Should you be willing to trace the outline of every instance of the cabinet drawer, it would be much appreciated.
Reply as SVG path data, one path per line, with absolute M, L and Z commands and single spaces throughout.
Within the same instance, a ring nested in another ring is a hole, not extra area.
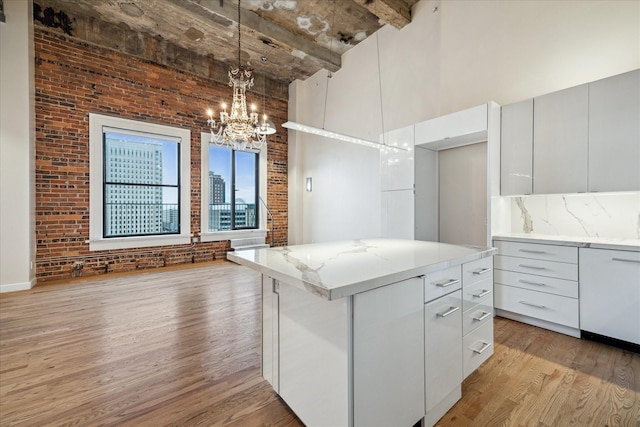
M 493 299 L 492 297 L 490 303 L 479 304 L 464 312 L 462 316 L 462 323 L 463 335 L 467 335 L 469 333 L 493 319 Z
M 428 274 L 424 278 L 425 302 L 428 302 L 457 290 L 461 289 L 461 266 L 460 265 Z
M 494 256 L 495 268 L 498 269 L 550 277 L 576 281 L 578 280 L 578 265 L 576 264 L 558 262 L 541 260 L 535 260 L 523 258 L 499 255 Z
M 574 247 L 529 243 L 501 241 L 494 241 L 494 245 L 498 250 L 498 254 L 532 259 L 571 263 L 576 264 L 578 261 L 578 248 Z
M 493 354 L 493 322 L 489 321 L 484 324 L 467 335 L 463 339 L 463 372 L 465 378 L 474 371 Z
M 534 275 L 496 269 L 494 272 L 494 283 L 499 283 L 505 285 L 513 286 L 526 289 L 574 298 L 578 298 L 578 282 L 569 280 Z
M 493 285 L 492 276 L 489 276 L 484 279 L 469 286 L 465 285 L 462 290 L 463 304 L 463 311 L 468 310 L 478 304 L 493 305 Z
M 491 275 L 493 268 L 493 257 L 487 257 L 478 260 L 462 264 L 462 275 L 463 285 L 467 286 L 471 284 L 482 280 Z
M 496 308 L 567 326 L 575 328 L 579 328 L 579 304 L 577 299 L 514 287 L 496 284 L 494 302 Z

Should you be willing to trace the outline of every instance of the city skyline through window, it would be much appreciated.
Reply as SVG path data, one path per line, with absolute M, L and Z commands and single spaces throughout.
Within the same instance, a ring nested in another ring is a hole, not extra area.
M 179 153 L 178 141 L 160 138 L 154 135 L 144 136 L 137 134 L 120 133 L 107 131 L 104 135 L 104 191 L 104 237 L 114 237 L 179 233 Z
M 208 177 L 209 231 L 221 231 L 252 228 L 258 228 L 257 214 L 258 208 L 258 153 L 246 151 L 236 151 L 226 147 L 210 145 L 208 155 L 209 160 Z

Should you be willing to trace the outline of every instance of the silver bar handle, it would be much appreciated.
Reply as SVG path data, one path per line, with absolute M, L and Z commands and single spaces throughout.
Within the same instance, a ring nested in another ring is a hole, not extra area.
M 493 313 L 484 311 L 482 312 L 483 314 L 479 317 L 473 317 L 473 320 L 476 321 L 481 321 L 485 319 L 491 315 Z
M 460 281 L 459 279 L 450 279 L 447 281 L 443 282 L 435 283 L 436 286 L 441 287 L 447 287 L 461 282 Z
M 272 279 L 272 292 L 275 294 L 279 294 L 279 281 L 275 279 Z
M 519 279 L 519 282 L 526 284 L 538 286 L 546 286 L 546 284 L 545 283 L 529 281 L 527 280 Z
M 479 292 L 479 293 L 471 295 L 476 298 L 481 298 L 490 293 L 491 293 L 491 290 L 484 290 L 484 289 Z
M 523 249 L 519 249 L 520 252 L 530 253 L 537 254 L 544 254 L 547 252 L 539 250 Z
M 474 275 L 479 275 L 487 273 L 491 271 L 491 269 L 489 268 L 482 268 L 482 269 L 474 271 L 473 272 Z
M 541 304 L 537 304 L 531 303 L 521 300 L 518 301 L 518 302 L 525 305 L 534 307 L 544 309 L 546 308 L 546 306 Z
M 491 346 L 491 343 L 484 341 L 479 341 L 482 343 L 482 347 L 480 349 L 476 349 L 472 347 L 469 347 L 474 353 L 481 354 L 487 349 Z
M 613 261 L 627 262 L 634 263 L 640 263 L 640 260 L 636 260 L 630 259 L 619 258 L 613 257 L 612 260 Z
M 437 313 L 437 317 L 441 317 L 443 318 L 448 316 L 460 310 L 460 307 L 458 307 L 450 306 L 450 309 L 447 311 L 443 313 Z
M 529 265 L 525 264 L 519 264 L 518 266 L 520 267 L 534 269 L 539 270 L 543 270 L 547 269 L 545 267 Z

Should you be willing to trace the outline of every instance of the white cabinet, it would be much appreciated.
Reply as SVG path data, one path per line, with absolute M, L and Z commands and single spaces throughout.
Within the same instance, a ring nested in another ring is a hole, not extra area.
M 263 326 L 263 372 L 270 383 L 279 385 L 278 393 L 306 425 L 347 426 L 411 426 L 423 418 L 425 413 L 424 280 L 417 277 L 347 297 L 329 301 L 301 288 L 282 282 L 263 278 L 263 319 L 268 322 Z
M 385 191 L 381 192 L 381 226 L 382 236 L 386 238 L 400 238 L 414 240 L 414 195 L 413 190 L 397 190 L 395 191 Z
M 463 264 L 462 270 L 463 338 L 463 375 L 465 379 L 493 354 L 493 259 L 490 257 Z
M 353 331 L 354 425 L 371 427 L 378 426 L 385 427 L 393 425 L 402 426 L 411 426 L 423 418 L 425 413 L 424 353 L 423 286 L 423 278 L 414 278 L 355 295 L 353 305 Z M 325 406 L 317 402 L 320 407 Z
M 589 191 L 615 191 L 640 190 L 640 69 L 630 72 L 589 83 L 589 162 L 588 179 Z
M 585 84 L 534 98 L 533 188 L 533 192 L 539 194 L 587 192 L 588 142 L 588 85 Z
M 498 248 L 498 254 L 494 258 L 495 306 L 498 315 L 570 335 L 579 337 L 578 262 L 578 251 L 576 247 L 530 243 L 502 241 L 494 241 L 494 247 Z
M 443 416 L 450 407 L 447 403 L 451 400 L 456 401 L 461 397 L 462 369 L 462 318 L 460 280 L 457 278 L 457 285 L 451 281 L 442 281 L 443 285 L 448 286 L 440 289 L 458 288 L 452 292 L 425 304 L 425 374 L 426 396 L 426 425 L 432 425 Z M 459 277 L 460 267 L 457 267 Z M 440 405 L 445 401 L 445 406 Z M 426 280 L 430 280 L 429 275 Z
M 437 150 L 448 147 L 484 141 L 487 141 L 488 115 L 488 105 L 485 104 L 415 124 L 415 145 L 427 144 L 426 147 L 433 150 Z
M 610 250 L 586 248 L 580 248 L 579 252 L 580 266 L 580 324 L 582 330 L 640 345 L 640 252 Z
M 414 139 L 414 126 L 412 125 L 385 133 L 381 142 L 389 146 L 402 148 L 398 150 L 380 150 L 381 172 L 381 191 L 387 191 L 413 189 L 414 179 L 414 159 L 413 155 Z
M 500 172 L 501 176 L 500 185 L 500 195 L 524 195 L 531 194 L 533 190 L 533 98 L 501 107 L 501 135 Z

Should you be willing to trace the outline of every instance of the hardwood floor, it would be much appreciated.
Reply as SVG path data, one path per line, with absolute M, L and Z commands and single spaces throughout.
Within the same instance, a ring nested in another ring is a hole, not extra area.
M 27 291 L 0 295 L 0 425 L 51 426 L 71 425 L 164 426 L 202 426 L 223 425 L 246 426 L 299 426 L 303 425 L 260 377 L 260 298 L 259 275 L 250 269 L 224 262 L 193 267 L 122 275 L 115 274 L 71 282 L 46 284 Z M 581 340 L 504 319 L 495 318 L 495 355 L 463 383 L 463 399 L 439 422 L 437 426 L 640 426 L 640 355 L 593 342 Z

